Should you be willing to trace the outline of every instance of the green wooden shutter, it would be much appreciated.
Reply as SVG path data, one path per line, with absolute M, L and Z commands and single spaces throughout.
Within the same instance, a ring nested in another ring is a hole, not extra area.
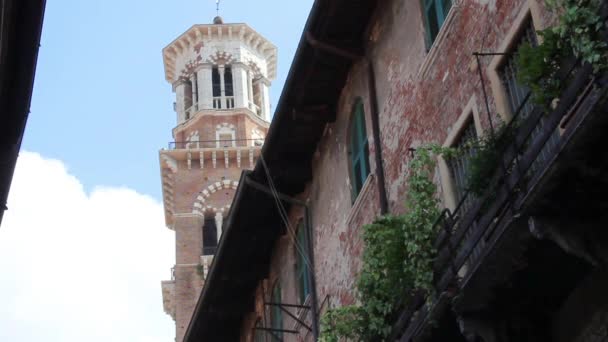
M 365 123 L 365 117 L 362 103 L 359 101 L 355 107 L 351 123 L 350 130 L 351 171 L 353 189 L 352 196 L 353 203 L 361 190 L 362 186 L 370 172 L 369 159 L 369 149 Z
M 308 250 L 307 238 L 305 228 L 302 223 L 300 224 L 297 233 L 297 242 L 300 247 L 299 249 L 296 249 L 296 268 L 298 284 L 298 293 L 301 305 L 303 304 L 310 293 L 310 288 L 309 284 L 310 276 L 310 271 L 308 266 L 306 263 L 306 256 L 302 253 L 306 254 Z
M 443 24 L 452 5 L 452 0 L 423 0 L 423 10 L 426 32 L 426 38 L 428 46 L 430 47 L 438 35 L 439 31 Z
M 282 312 L 281 308 L 277 305 L 272 305 L 271 316 L 271 325 L 272 329 L 276 329 L 278 330 L 283 329 L 283 321 Z M 281 286 L 278 280 L 273 288 L 272 295 L 272 303 L 276 304 L 280 304 L 282 301 L 281 290 Z M 282 340 L 283 336 L 283 333 L 279 331 L 275 331 L 274 334 Z

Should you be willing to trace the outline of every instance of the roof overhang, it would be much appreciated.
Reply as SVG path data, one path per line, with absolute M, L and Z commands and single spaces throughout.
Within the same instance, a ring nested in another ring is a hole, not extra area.
M 3 216 L 16 162 L 29 112 L 35 72 L 40 42 L 45 5 L 45 0 L 1 0 L 2 9 L 0 17 L 0 108 L 2 115 L 0 123 L 0 223 Z
M 312 158 L 327 123 L 335 120 L 337 104 L 352 64 L 365 48 L 365 33 L 376 4 L 377 0 L 316 0 L 307 22 L 262 151 L 262 157 L 278 191 L 289 196 L 300 194 L 312 177 Z M 244 171 L 212 265 L 186 334 L 185 341 L 193 342 L 202 340 L 223 341 L 238 341 L 243 319 L 253 308 L 255 290 L 259 282 L 267 276 L 273 249 L 276 242 L 285 232 L 274 198 L 252 185 L 252 181 L 266 185 L 268 181 L 263 163 L 259 159 L 253 171 Z M 284 202 L 284 206 L 289 210 L 289 204 Z

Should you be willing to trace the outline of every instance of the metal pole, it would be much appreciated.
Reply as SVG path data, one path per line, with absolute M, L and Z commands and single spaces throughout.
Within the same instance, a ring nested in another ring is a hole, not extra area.
M 481 69 L 480 56 L 486 54 L 483 54 L 475 52 L 473 54 L 476 58 L 477 67 L 482 87 L 482 90 L 486 107 L 487 114 L 489 122 L 490 130 L 492 137 L 494 134 L 494 129 L 490 111 L 488 98 L 487 93 L 485 87 L 485 83 Z

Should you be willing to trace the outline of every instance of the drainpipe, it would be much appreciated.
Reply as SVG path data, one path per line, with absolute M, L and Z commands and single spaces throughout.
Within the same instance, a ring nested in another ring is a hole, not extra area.
M 316 282 L 316 277 L 314 269 L 314 252 L 312 242 L 312 223 L 311 214 L 309 206 L 306 202 L 302 201 L 278 192 L 273 193 L 267 186 L 252 180 L 249 176 L 245 176 L 245 183 L 255 189 L 274 197 L 276 195 L 281 200 L 296 205 L 304 207 L 305 213 L 304 222 L 306 230 L 307 248 L 309 263 L 308 267 L 310 273 L 309 282 L 309 286 L 311 289 L 312 330 L 314 341 L 318 341 L 319 335 L 318 299 L 317 297 Z
M 368 84 L 371 112 L 370 111 L 372 122 L 372 132 L 376 150 L 375 157 L 377 177 L 379 193 L 379 201 L 381 213 L 383 216 L 389 212 L 383 161 L 382 144 L 380 138 L 379 115 L 376 82 L 376 76 L 374 67 L 371 59 L 368 54 L 365 58 L 368 69 Z

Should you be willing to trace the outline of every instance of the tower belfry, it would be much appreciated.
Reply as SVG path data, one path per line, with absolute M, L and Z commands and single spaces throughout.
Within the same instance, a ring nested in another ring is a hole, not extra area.
M 211 24 L 194 25 L 163 49 L 165 78 L 172 86 L 175 96 L 176 125 L 172 130 L 174 142 L 159 152 L 166 226 L 176 233 L 176 264 L 172 271 L 172 280 L 162 282 L 164 310 L 176 321 L 176 342 L 182 342 L 222 232 L 222 224 L 228 213 L 243 169 L 253 168 L 259 155 L 268 129 L 270 112 L 269 88 L 276 75 L 277 50 L 275 46 L 247 25 L 240 23 L 224 23 L 219 14 L 219 1 L 215 1 L 218 15 Z

